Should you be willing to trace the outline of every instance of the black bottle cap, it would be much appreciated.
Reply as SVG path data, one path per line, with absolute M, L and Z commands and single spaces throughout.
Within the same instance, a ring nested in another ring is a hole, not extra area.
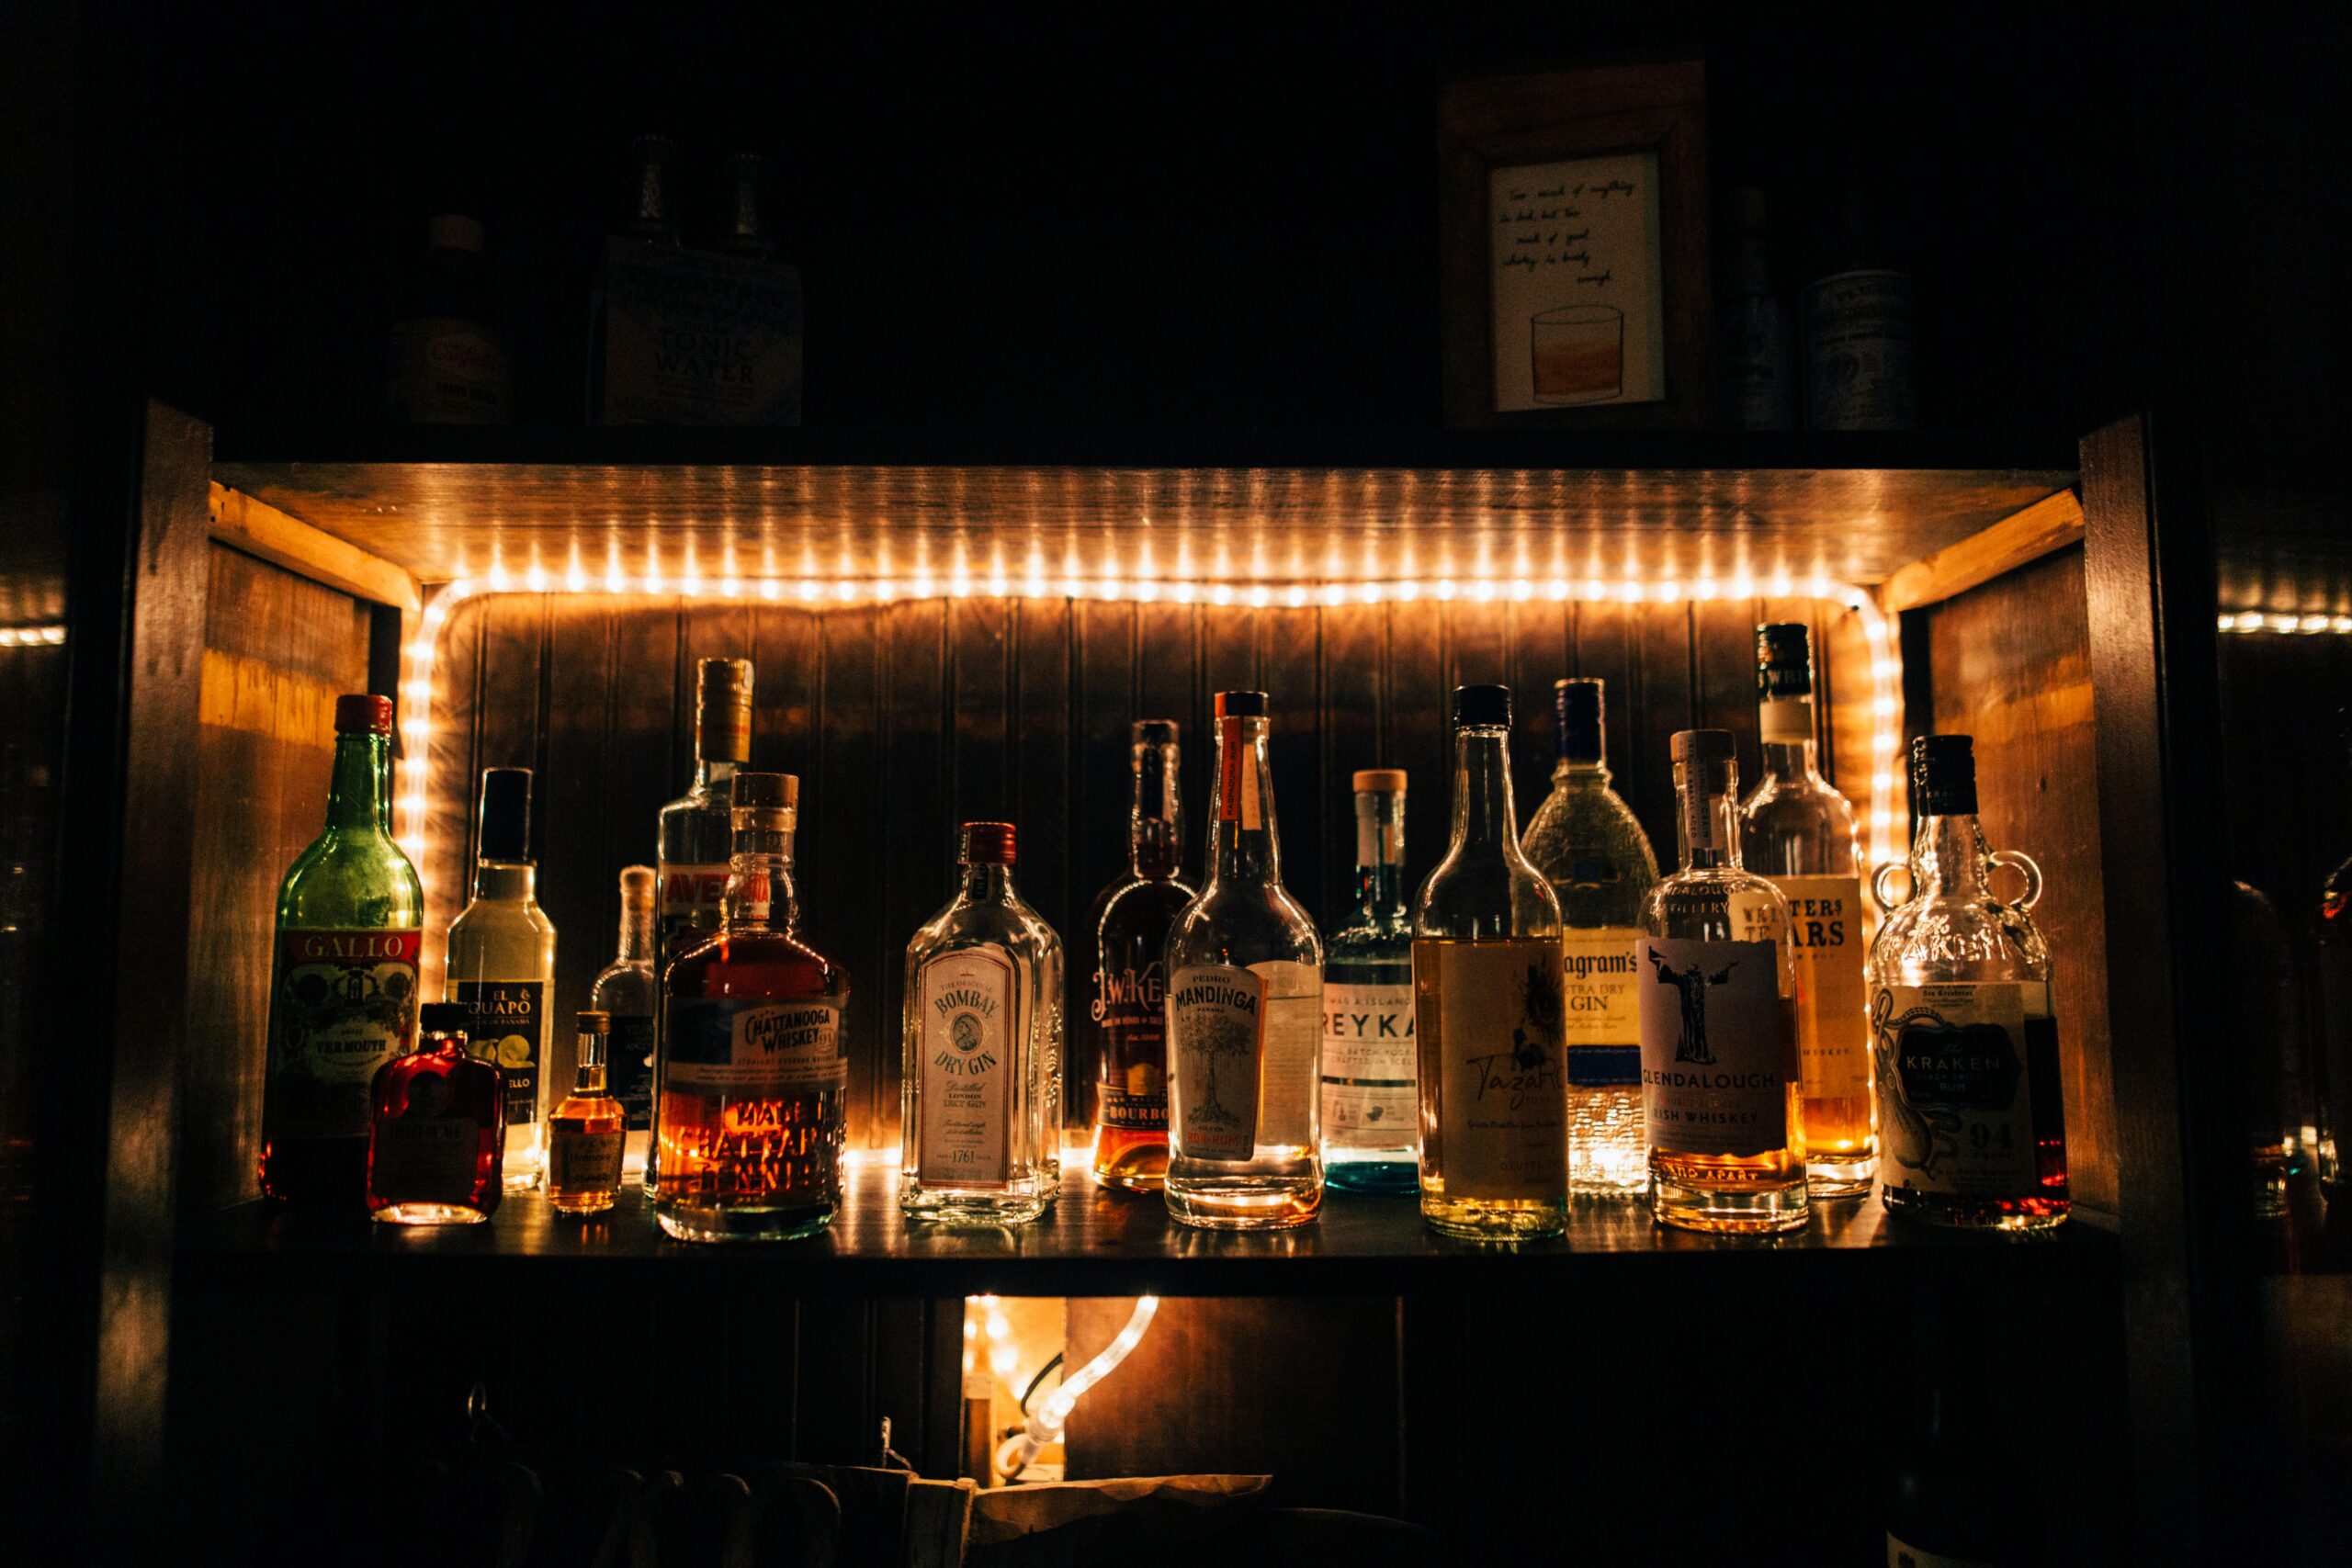
M 1554 689 L 1559 757 L 1571 761 L 1598 762 L 1604 757 L 1603 739 L 1604 682 L 1597 678 L 1570 678 L 1555 681 Z
M 1216 716 L 1265 717 L 1268 714 L 1268 698 L 1266 693 L 1254 691 L 1229 691 L 1216 694 L 1215 701 Z
M 1483 684 L 1458 686 L 1453 694 L 1452 705 L 1453 725 L 1456 728 L 1479 727 L 1509 727 L 1511 722 L 1511 691 L 1506 685 Z
M 1678 763 L 1729 762 L 1736 755 L 1736 739 L 1729 730 L 1709 728 L 1679 731 L 1673 734 L 1670 743 L 1671 759 Z
M 1932 734 L 1915 738 L 1912 743 L 1910 769 L 1914 813 L 1923 816 L 1975 815 L 1978 809 L 1972 736 L 1958 734 Z
M 1156 719 L 1135 722 L 1131 727 L 1132 743 L 1138 745 L 1176 745 L 1179 740 L 1180 727 L 1176 721 Z
M 532 770 L 521 768 L 489 768 L 482 773 L 478 859 L 493 862 L 516 863 L 529 861 L 529 815 L 532 783 Z
M 419 1011 L 420 1029 L 423 1032 L 464 1035 L 469 1032 L 471 1020 L 471 1010 L 461 1003 L 445 1002 L 423 1004 Z
M 1803 623 L 1775 623 L 1758 626 L 1756 632 L 1758 697 L 1766 701 L 1808 696 L 1814 692 L 1809 628 Z

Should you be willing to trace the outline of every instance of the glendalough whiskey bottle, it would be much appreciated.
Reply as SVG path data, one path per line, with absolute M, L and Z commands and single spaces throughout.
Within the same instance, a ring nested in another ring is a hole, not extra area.
M 381 1066 L 409 1050 L 415 1037 L 423 899 L 418 877 L 388 830 L 391 702 L 381 696 L 340 696 L 335 706 L 336 742 L 323 832 L 294 859 L 278 892 L 263 1112 L 262 1190 L 271 1200 L 356 1206 L 366 1193 L 370 1085 Z
M 582 1010 L 577 1014 L 577 1064 L 574 1091 L 563 1099 L 549 1116 L 548 1193 L 551 1206 L 560 1213 L 583 1215 L 606 1212 L 614 1206 L 621 1180 L 626 1117 L 620 1102 L 606 1092 L 606 1058 L 613 1020 L 601 1010 Z
M 1804 1159 L 1802 1078 L 1794 1027 L 1795 964 L 1786 900 L 1770 882 L 1741 868 L 1734 738 L 1725 730 L 1679 731 L 1673 738 L 1681 870 L 1659 882 L 1645 902 L 1639 963 L 1643 1077 L 1655 1219 L 1680 1228 L 1752 1234 L 1801 1228 L 1809 1215 Z
M 594 980 L 590 1007 L 608 1016 L 607 1090 L 622 1106 L 625 1121 L 624 1171 L 640 1173 L 645 1167 L 651 1119 L 651 1085 L 659 984 L 653 963 L 658 874 L 654 868 L 640 865 L 625 868 L 619 875 L 621 915 L 617 955 Z
M 1268 750 L 1267 697 L 1259 692 L 1216 694 L 1216 756 L 1209 813 L 1212 840 L 1208 881 L 1171 926 L 1166 948 L 1170 1145 L 1164 1193 L 1171 1213 L 1184 1224 L 1246 1230 L 1299 1224 L 1316 1217 L 1323 1196 L 1318 1127 L 1318 1032 L 1323 954 L 1312 922 L 1282 886 Z
M 468 1054 L 469 1010 L 453 1002 L 424 1005 L 417 1049 L 381 1066 L 373 1080 L 367 1187 L 368 1205 L 378 1222 L 414 1225 L 481 1223 L 496 1210 L 503 1195 L 502 1165 L 505 1136 L 503 1091 L 499 1069 Z
M 1519 847 L 1507 756 L 1511 711 L 1509 687 L 1474 684 L 1455 689 L 1453 701 L 1455 754 L 1451 844 L 1414 901 L 1411 967 L 1417 1007 L 1421 1124 L 1421 1212 L 1433 1230 L 1476 1239 L 1511 1241 L 1555 1235 L 1565 1228 L 1567 1201 L 1567 1129 L 1563 1069 L 1561 924 L 1556 897 Z
M 974 822 L 960 829 L 960 886 L 952 901 L 918 931 L 907 949 L 903 1030 L 901 1207 L 910 1217 L 968 1224 L 1002 1224 L 1033 1221 L 1053 1201 L 1055 1171 L 1046 1156 L 1059 1129 L 1051 1116 L 1050 1069 L 1059 1055 L 1063 970 L 1060 939 L 1022 898 L 1014 886 L 1015 832 L 1011 823 Z
M 1402 1194 L 1417 1190 L 1419 1149 L 1411 931 L 1403 873 L 1407 774 L 1400 770 L 1366 770 L 1352 773 L 1357 830 L 1357 917 L 1327 942 L 1321 1054 L 1323 1152 L 1328 1183 L 1340 1189 Z
M 1553 773 L 1554 787 L 1530 824 L 1522 843 L 1527 857 L 1548 880 L 1560 905 L 1563 925 L 1566 1066 L 1571 1192 L 1624 1198 L 1648 1186 L 1648 1151 L 1642 1113 L 1639 989 L 1635 953 L 1644 903 L 1657 876 L 1653 848 L 1627 804 L 1613 791 L 1605 760 L 1603 682 L 1581 677 L 1554 682 L 1560 759 Z
M 2037 865 L 2017 851 L 1989 852 L 1978 822 L 1973 739 L 1963 735 L 1929 735 L 1913 740 L 1911 768 L 1917 828 L 1909 864 L 1913 891 L 1900 929 L 1880 942 L 1870 964 L 1869 1008 L 1881 1133 L 1878 1179 L 1889 1212 L 1958 1227 L 2028 1230 L 2052 1227 L 2066 1218 L 2070 1204 L 2061 1082 L 2047 948 L 2027 913 L 2042 886 Z M 1995 897 L 1989 884 L 1996 864 L 2020 874 L 2025 891 L 2014 904 Z M 1876 873 L 1873 890 L 1885 903 L 1890 864 Z
M 1168 1147 L 1165 946 L 1169 927 L 1195 893 L 1182 878 L 1182 838 L 1179 788 L 1179 728 L 1173 720 L 1144 720 L 1132 726 L 1134 785 L 1128 870 L 1106 886 L 1096 901 L 1090 923 L 1093 951 L 1092 996 L 1087 1010 L 1088 1055 L 1098 1083 L 1092 1172 L 1099 1183 L 1119 1190 L 1158 1191 L 1164 1183 Z
M 1803 1072 L 1808 1179 L 1815 1197 L 1860 1195 L 1870 1190 L 1876 1155 L 1863 990 L 1864 940 L 1860 852 L 1850 805 L 1816 770 L 1810 631 L 1803 624 L 1770 624 L 1756 630 L 1763 773 L 1741 808 L 1743 863 L 1770 880 L 1789 902 L 1798 976 L 1796 1021 Z
M 537 1188 L 544 1173 L 545 1071 L 557 932 L 536 901 L 536 865 L 529 848 L 530 769 L 492 767 L 482 773 L 477 863 L 472 899 L 448 928 L 446 998 L 469 1009 L 468 1042 L 475 1055 L 500 1068 L 505 1099 L 506 1146 L 503 1179 L 509 1191 Z
M 665 1027 L 657 1065 L 658 1221 L 670 1236 L 698 1241 L 786 1239 L 813 1234 L 830 1224 L 841 1201 L 847 1073 L 842 1018 L 850 992 L 846 973 L 799 938 L 792 866 L 798 780 L 790 775 L 738 772 L 731 782 L 733 848 L 721 931 L 674 959 L 664 978 Z

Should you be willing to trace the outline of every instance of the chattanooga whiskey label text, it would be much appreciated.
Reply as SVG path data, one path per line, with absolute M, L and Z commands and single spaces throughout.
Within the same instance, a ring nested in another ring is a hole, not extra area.
M 663 1063 L 662 1092 L 692 1092 L 739 1097 L 840 1089 L 846 1083 L 846 1058 L 840 1031 L 840 1007 L 831 1002 L 780 1003 L 746 1000 L 673 1000 Z

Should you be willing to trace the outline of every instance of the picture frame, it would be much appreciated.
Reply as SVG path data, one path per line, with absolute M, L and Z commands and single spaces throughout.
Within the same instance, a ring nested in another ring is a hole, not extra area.
M 1457 81 L 1443 87 L 1439 105 L 1442 367 L 1444 419 L 1450 428 L 1693 428 L 1710 417 L 1713 333 L 1703 63 L 1678 62 L 1588 66 Z

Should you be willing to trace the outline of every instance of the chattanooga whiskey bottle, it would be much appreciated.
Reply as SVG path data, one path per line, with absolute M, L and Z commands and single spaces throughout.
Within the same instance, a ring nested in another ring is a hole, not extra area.
M 338 697 L 334 720 L 337 734 L 324 829 L 296 859 L 281 883 L 277 909 L 263 1117 L 261 1189 L 270 1200 L 357 1206 L 365 1196 L 371 1084 L 379 1066 L 408 1050 L 415 1038 L 423 900 L 419 878 L 390 834 L 389 779 L 392 704 L 382 696 L 358 694 Z
M 1521 1240 L 1556 1235 L 1565 1228 L 1567 1205 L 1567 1132 L 1563 1063 L 1560 916 L 1552 887 L 1521 853 L 1517 839 L 1508 759 L 1511 694 L 1506 686 L 1457 687 L 1453 702 L 1455 755 L 1450 848 L 1415 899 L 1412 963 L 1420 1063 L 1422 1215 L 1439 1232 L 1477 1239 Z
M 1334 1188 L 1408 1194 L 1418 1189 L 1419 1117 L 1410 926 L 1403 868 L 1407 774 L 1398 769 L 1354 772 L 1357 904 L 1355 919 L 1329 939 L 1323 996 L 1321 1072 L 1323 1147 L 1327 1179 Z
M 1815 1197 L 1860 1195 L 1870 1190 L 1876 1154 L 1863 998 L 1864 937 L 1859 848 L 1850 805 L 1817 771 L 1809 630 L 1803 624 L 1770 624 L 1756 629 L 1763 773 L 1740 812 L 1744 864 L 1774 883 L 1789 902 L 1797 966 L 1797 1031 L 1803 1071 L 1808 1179 Z
M 1972 738 L 1932 734 L 1914 739 L 1910 769 L 1918 824 L 1909 864 L 1912 896 L 1901 905 L 1905 919 L 1880 942 L 1870 965 L 1869 1021 L 1875 1063 L 1881 1137 L 1878 1177 L 1883 1202 L 1892 1213 L 1952 1226 L 2022 1230 L 2051 1228 L 2064 1220 L 2071 1206 L 2060 1072 L 2047 948 L 2027 913 L 2042 887 L 2038 866 L 2021 852 L 1988 851 L 1978 819 Z M 2011 868 L 2024 879 L 2024 894 L 2012 904 L 1995 897 L 1989 883 L 1995 865 Z M 1887 903 L 1891 864 L 1876 873 L 1873 891 Z
M 1809 1218 L 1803 1142 L 1802 1077 L 1794 1031 L 1795 967 L 1785 898 L 1770 883 L 1741 867 L 1734 739 L 1727 730 L 1680 731 L 1672 738 L 1681 870 L 1659 882 L 1646 900 L 1639 957 L 1642 1067 L 1655 1218 L 1672 1226 L 1709 1232 L 1754 1233 L 1799 1229 Z
M 1173 720 L 1144 720 L 1131 727 L 1134 783 L 1128 870 L 1102 889 L 1089 922 L 1093 951 L 1092 994 L 1087 1009 L 1088 1055 L 1098 1083 L 1092 1174 L 1104 1186 L 1129 1190 L 1159 1190 L 1164 1183 L 1168 1145 L 1164 951 L 1169 927 L 1195 893 L 1182 878 L 1182 840 L 1179 788 L 1179 728 Z
M 510 1192 L 537 1188 L 546 1164 L 544 1121 L 548 1042 L 557 932 L 536 900 L 536 865 L 528 846 L 532 773 L 525 768 L 492 768 L 482 773 L 477 864 L 471 900 L 447 932 L 447 998 L 468 1008 L 469 1049 L 501 1071 L 505 1099 L 506 1140 L 503 1179 Z
M 1216 694 L 1216 762 L 1210 802 L 1212 845 L 1207 883 L 1172 925 L 1166 948 L 1170 1146 L 1164 1194 L 1171 1213 L 1183 1224 L 1220 1229 L 1270 1228 L 1305 1224 L 1319 1211 L 1323 1183 L 1318 1134 L 1318 1030 L 1323 954 L 1312 922 L 1282 886 L 1269 759 L 1267 698 L 1262 692 Z
M 657 1069 L 660 1184 L 654 1204 L 661 1227 L 673 1237 L 698 1241 L 774 1240 L 812 1235 L 831 1223 L 842 1199 L 847 1051 L 841 1026 L 850 990 L 846 973 L 799 938 L 792 863 L 798 780 L 790 775 L 738 772 L 731 782 L 733 848 L 721 931 L 673 960 L 664 979 L 665 1028 Z

